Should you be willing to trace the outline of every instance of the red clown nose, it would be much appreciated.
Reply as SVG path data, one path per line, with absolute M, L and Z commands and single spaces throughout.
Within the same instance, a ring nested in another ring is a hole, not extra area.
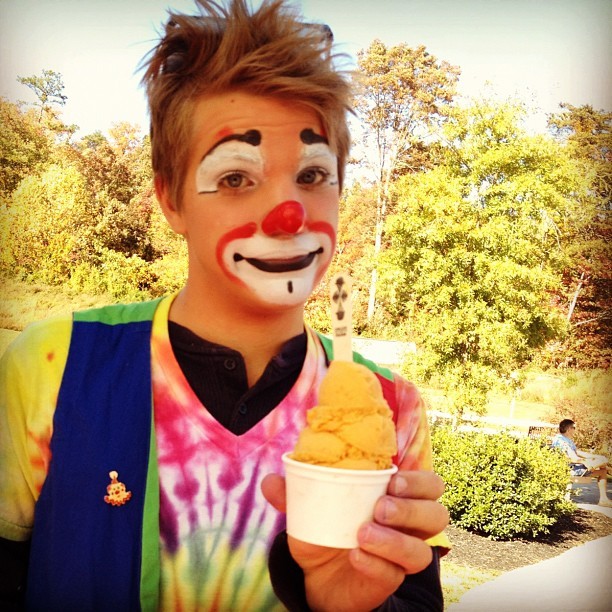
M 262 224 L 262 229 L 264 233 L 271 236 L 281 234 L 296 234 L 303 228 L 306 214 L 303 205 L 296 201 L 285 201 L 277 206 L 267 215 Z

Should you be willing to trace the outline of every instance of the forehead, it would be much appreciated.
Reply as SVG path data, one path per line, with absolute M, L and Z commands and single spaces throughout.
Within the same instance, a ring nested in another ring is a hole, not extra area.
M 245 133 L 251 130 L 257 130 L 262 136 L 262 141 L 291 138 L 298 140 L 304 130 L 310 130 L 317 135 L 323 134 L 322 122 L 314 110 L 296 102 L 289 102 L 269 97 L 255 96 L 240 92 L 235 92 L 211 96 L 205 96 L 199 99 L 194 108 L 193 123 L 193 137 L 199 147 L 210 147 L 238 132 Z

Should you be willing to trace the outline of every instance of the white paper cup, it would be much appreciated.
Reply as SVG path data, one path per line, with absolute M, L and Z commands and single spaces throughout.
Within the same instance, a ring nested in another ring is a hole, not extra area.
M 372 520 L 374 507 L 378 498 L 385 494 L 391 477 L 397 470 L 397 466 L 382 470 L 363 470 L 335 468 L 315 465 L 293 460 L 289 457 L 290 453 L 285 453 L 282 458 L 286 475 L 287 533 L 293 537 L 305 542 L 335 548 L 353 548 L 357 546 L 357 531 L 362 524 Z

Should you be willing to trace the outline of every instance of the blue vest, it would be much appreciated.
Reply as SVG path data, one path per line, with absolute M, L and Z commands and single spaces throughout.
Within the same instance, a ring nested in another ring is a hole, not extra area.
M 49 612 L 93 611 L 116 612 L 158 609 L 160 581 L 159 486 L 152 403 L 151 358 L 151 329 L 158 301 L 119 305 L 75 313 L 69 351 L 53 421 L 53 434 L 50 445 L 52 460 L 35 511 L 26 600 L 28 609 Z M 119 480 L 131 491 L 131 498 L 125 505 L 115 506 L 104 502 L 110 471 L 117 471 Z M 396 415 L 395 390 L 390 372 L 355 354 L 355 359 L 377 372 L 386 399 Z M 328 357 L 333 359 L 333 346 L 328 338 L 319 336 Z
M 159 572 L 159 491 L 152 416 L 152 394 L 150 341 L 153 316 L 157 301 L 126 306 L 120 305 L 75 314 L 69 352 L 54 417 L 50 465 L 35 512 L 26 601 L 28 609 L 49 612 L 155 610 L 158 606 Z M 131 501 L 121 506 L 114 506 L 103 501 L 112 469 L 132 493 Z

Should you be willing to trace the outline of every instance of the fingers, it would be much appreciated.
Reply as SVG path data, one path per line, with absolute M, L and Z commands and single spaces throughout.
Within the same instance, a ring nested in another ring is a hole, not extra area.
M 432 548 L 423 541 L 445 530 L 449 520 L 448 510 L 436 501 L 444 492 L 444 484 L 441 478 L 431 471 L 401 471 L 396 474 L 389 484 L 388 493 L 377 501 L 374 513 L 374 521 L 364 524 L 360 529 L 358 535 L 359 548 L 351 551 L 349 559 L 355 568 L 372 578 L 385 572 L 400 573 L 415 573 L 423 570 L 432 562 Z
M 401 471 L 394 475 L 390 482 L 388 489 L 389 494 L 401 497 L 408 497 L 418 499 L 424 499 L 437 500 L 444 492 L 444 482 L 438 475 L 431 471 Z
M 358 533 L 359 548 L 351 550 L 349 557 L 351 562 L 355 568 L 371 576 L 376 572 L 380 572 L 393 566 L 397 568 L 393 573 L 401 572 L 402 576 L 407 573 L 412 574 L 423 570 L 430 564 L 433 556 L 431 547 L 420 538 L 400 533 L 396 530 L 374 523 L 367 523 L 362 526 Z
M 286 500 L 285 479 L 281 476 L 277 474 L 268 474 L 263 478 L 261 485 L 262 492 L 267 501 L 277 510 L 281 512 L 286 512 Z
M 403 471 L 398 473 L 390 483 L 387 494 L 377 501 L 374 513 L 374 521 L 382 525 L 394 528 L 406 534 L 416 536 L 425 539 L 441 532 L 448 526 L 449 516 L 447 509 L 436 501 L 444 491 L 444 484 L 441 478 L 433 472 L 421 471 L 409 472 Z
M 449 522 L 449 514 L 446 508 L 437 502 L 429 500 L 421 500 L 405 499 L 389 496 L 383 496 L 377 501 L 374 512 L 374 520 L 381 525 L 394 528 L 404 533 L 417 536 L 425 539 L 433 536 L 444 530 Z

